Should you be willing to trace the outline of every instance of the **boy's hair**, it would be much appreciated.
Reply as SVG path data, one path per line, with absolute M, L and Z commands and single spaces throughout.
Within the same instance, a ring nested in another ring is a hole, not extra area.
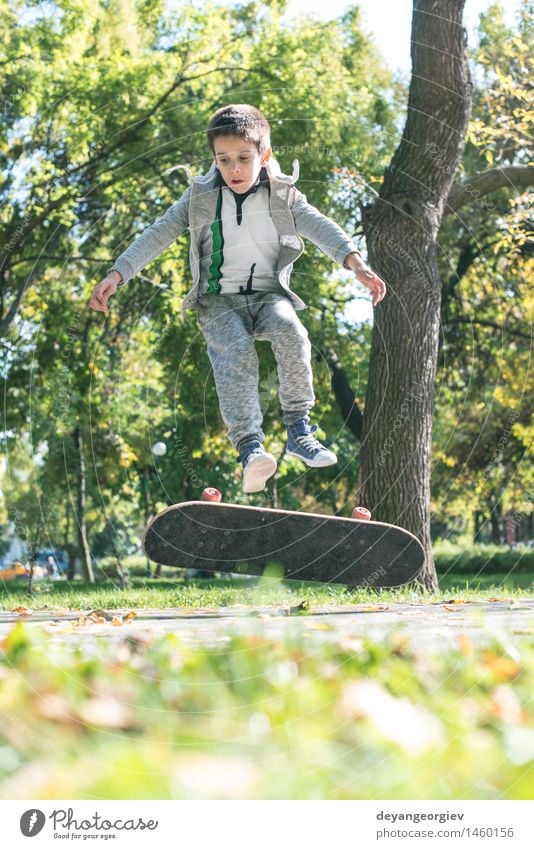
M 234 104 L 220 108 L 216 111 L 210 120 L 207 129 L 207 139 L 211 150 L 214 155 L 214 141 L 217 136 L 228 135 L 237 136 L 244 140 L 255 144 L 259 153 L 263 154 L 270 145 L 270 125 L 261 111 L 255 107 L 247 104 Z

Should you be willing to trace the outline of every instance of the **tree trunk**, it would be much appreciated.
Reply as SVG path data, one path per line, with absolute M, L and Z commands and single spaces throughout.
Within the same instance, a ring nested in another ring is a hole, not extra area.
M 499 545 L 503 543 L 503 534 L 502 530 L 503 526 L 501 508 L 499 503 L 494 503 L 491 508 L 490 516 L 491 526 L 491 530 L 492 544 Z
M 86 473 L 84 453 L 84 444 L 82 431 L 79 425 L 75 431 L 75 441 L 78 453 L 77 476 L 77 521 L 79 549 L 81 558 L 81 564 L 82 578 L 87 581 L 93 583 L 95 582 L 91 559 L 91 555 L 87 537 L 86 518 Z
M 70 536 L 70 504 L 69 500 L 66 500 L 65 505 L 65 528 L 64 533 L 63 548 L 67 555 L 68 562 L 67 573 L 67 578 L 70 582 L 74 579 L 75 573 L 75 568 L 76 546 L 71 543 Z
M 462 155 L 471 105 L 471 85 L 465 53 L 462 13 L 465 0 L 419 0 L 413 14 L 411 43 L 413 72 L 410 87 L 407 119 L 403 137 L 386 173 L 378 201 L 364 210 L 363 223 L 371 266 L 389 284 L 386 296 L 375 311 L 361 453 L 360 502 L 371 510 L 375 519 L 398 524 L 413 532 L 422 541 L 428 557 L 419 581 L 430 590 L 438 585 L 431 547 L 430 528 L 430 489 L 432 414 L 440 315 L 441 287 L 437 261 L 437 239 L 453 177 Z
M 476 544 L 481 542 L 481 536 L 485 525 L 484 514 L 479 510 L 474 510 L 474 531 L 473 542 Z

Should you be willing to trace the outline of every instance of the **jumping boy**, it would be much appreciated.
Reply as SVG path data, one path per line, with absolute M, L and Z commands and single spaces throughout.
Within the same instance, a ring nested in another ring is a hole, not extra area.
M 288 436 L 287 454 L 302 459 L 309 467 L 324 467 L 337 463 L 337 456 L 317 440 L 308 415 L 315 401 L 308 334 L 296 313 L 307 305 L 290 289 L 290 277 L 295 260 L 303 253 L 302 235 L 318 246 L 328 257 L 354 272 L 357 279 L 372 292 L 373 307 L 385 296 L 385 283 L 365 264 L 352 240 L 338 225 L 318 211 L 294 185 L 298 175 L 298 162 L 294 160 L 292 177 L 282 174 L 270 148 L 270 127 L 264 115 L 253 106 L 238 103 L 217 110 L 208 124 L 207 138 L 214 160 L 206 175 L 195 178 L 180 198 L 120 255 L 104 279 L 96 285 L 89 304 L 93 309 L 108 313 L 107 299 L 190 228 L 190 257 L 193 285 L 183 301 L 182 310 L 197 309 L 199 323 L 207 345 L 223 419 L 243 470 L 243 488 L 246 493 L 261 491 L 278 466 L 274 456 L 263 449 L 262 415 L 259 396 L 259 366 L 254 340 L 269 340 L 277 362 L 280 401 Z

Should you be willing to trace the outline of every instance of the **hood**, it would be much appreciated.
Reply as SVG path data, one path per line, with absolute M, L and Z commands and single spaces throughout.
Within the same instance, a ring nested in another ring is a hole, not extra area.
M 292 185 L 299 179 L 299 162 L 296 158 L 292 163 L 292 175 L 286 175 L 282 173 L 279 163 L 275 157 L 272 155 L 265 165 L 269 178 Z M 204 184 L 209 183 L 215 175 L 217 169 L 213 160 L 210 167 L 206 174 L 194 177 L 188 165 L 178 165 L 174 166 L 165 173 L 169 174 L 175 170 L 182 169 L 185 171 L 189 184 L 194 182 Z

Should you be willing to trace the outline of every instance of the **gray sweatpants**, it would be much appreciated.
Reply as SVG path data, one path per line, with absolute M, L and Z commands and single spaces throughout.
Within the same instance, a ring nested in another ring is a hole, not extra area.
M 276 359 L 279 382 L 279 394 L 284 423 L 288 425 L 307 415 L 315 401 L 311 363 L 311 346 L 306 329 L 300 321 L 290 300 L 284 295 L 276 293 L 255 293 L 247 295 L 202 295 L 199 300 L 198 320 L 207 344 L 208 354 L 212 367 L 222 416 L 233 446 L 238 450 L 241 441 L 255 438 L 263 442 L 264 434 L 261 428 L 263 418 L 259 394 L 259 363 L 254 340 L 266 340 L 270 342 Z

